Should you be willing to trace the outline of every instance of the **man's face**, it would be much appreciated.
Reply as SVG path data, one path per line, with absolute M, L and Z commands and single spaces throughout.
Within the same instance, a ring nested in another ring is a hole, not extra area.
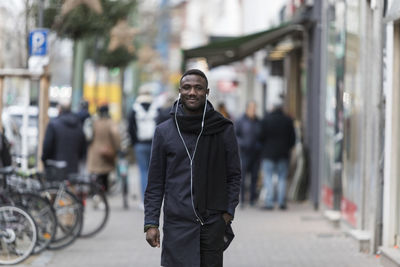
M 198 114 L 202 113 L 205 104 L 206 98 L 206 94 L 210 93 L 208 87 L 207 89 L 207 84 L 204 78 L 198 75 L 191 74 L 186 76 L 181 80 L 180 85 L 179 91 L 181 94 L 181 100 L 184 108 L 187 113 L 192 114 Z
M 250 102 L 247 107 L 246 112 L 247 116 L 250 118 L 254 118 L 256 114 L 256 106 L 255 102 Z

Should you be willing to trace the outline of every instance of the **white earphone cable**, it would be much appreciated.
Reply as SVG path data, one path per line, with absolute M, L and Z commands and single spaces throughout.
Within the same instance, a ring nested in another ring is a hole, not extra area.
M 180 97 L 180 93 L 179 96 L 178 100 L 176 104 L 175 116 L 175 122 L 179 136 L 185 148 L 187 154 L 190 161 L 190 169 L 191 189 L 191 197 L 192 207 L 196 217 L 202 226 L 204 223 L 200 217 L 197 213 L 197 212 L 194 205 L 193 190 L 193 161 L 196 153 L 199 140 L 203 132 L 204 126 L 204 122 L 207 104 L 207 94 L 206 97 L 205 104 L 203 113 L 201 126 L 201 130 L 196 140 L 195 146 L 194 148 L 193 155 L 191 156 L 186 144 L 181 133 L 177 119 L 177 113 Z

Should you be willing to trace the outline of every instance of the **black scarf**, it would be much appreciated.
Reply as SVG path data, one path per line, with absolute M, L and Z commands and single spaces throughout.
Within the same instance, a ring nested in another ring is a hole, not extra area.
M 226 211 L 228 206 L 228 200 L 226 188 L 226 175 L 225 152 L 223 136 L 224 131 L 232 122 L 213 109 L 211 103 L 207 102 L 210 107 L 206 112 L 203 132 L 199 140 L 193 164 L 193 178 L 195 201 L 195 205 L 200 214 L 203 218 L 207 216 L 207 210 L 215 210 Z M 178 124 L 181 132 L 197 135 L 200 133 L 203 114 L 197 115 L 186 115 L 177 113 L 177 118 Z

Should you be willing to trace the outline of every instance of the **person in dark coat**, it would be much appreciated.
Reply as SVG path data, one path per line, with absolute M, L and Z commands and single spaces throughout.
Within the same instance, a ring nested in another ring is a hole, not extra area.
M 80 104 L 80 109 L 77 113 L 77 115 L 79 118 L 82 125 L 83 125 L 85 120 L 91 116 L 89 112 L 89 105 L 88 101 L 84 100 L 82 100 Z
M 85 150 L 87 153 L 89 143 L 92 141 L 93 135 L 93 129 L 92 120 L 91 116 L 89 112 L 89 102 L 83 99 L 80 103 L 80 110 L 75 114 L 77 115 L 79 119 L 85 135 L 86 140 L 85 145 Z M 85 171 L 86 161 L 86 152 L 85 154 L 80 162 L 80 167 L 79 167 L 81 171 Z M 86 132 L 89 131 L 91 135 L 90 134 L 90 139 Z
M 260 137 L 263 146 L 262 155 L 262 164 L 264 179 L 264 183 L 263 185 L 266 193 L 264 209 L 274 209 L 275 192 L 273 184 L 273 175 L 276 173 L 278 177 L 277 199 L 279 206 L 279 208 L 283 210 L 287 208 L 286 201 L 286 189 L 288 169 L 290 152 L 295 143 L 295 133 L 293 121 L 290 117 L 283 112 L 283 108 L 281 103 L 276 103 L 271 113 L 266 115 L 262 121 Z
M 144 227 L 147 242 L 153 247 L 160 247 L 160 233 L 158 228 L 162 202 L 164 201 L 163 215 L 164 215 L 161 265 L 165 267 L 176 267 L 223 266 L 223 252 L 233 237 L 231 225 L 239 199 L 241 172 L 238 147 L 232 122 L 222 116 L 219 112 L 215 111 L 211 103 L 206 100 L 209 92 L 207 79 L 204 73 L 198 70 L 188 70 L 181 78 L 179 91 L 180 97 L 175 103 L 171 111 L 171 118 L 158 125 L 154 134 L 148 183 L 145 195 L 145 214 Z
M 261 145 L 259 141 L 260 125 L 260 121 L 256 114 L 256 101 L 249 101 L 246 107 L 246 111 L 235 123 L 236 134 L 238 141 L 242 166 L 242 174 L 241 197 L 240 203 L 242 207 L 245 203 L 246 189 L 246 176 L 249 172 L 251 178 L 250 183 L 250 197 L 249 202 L 252 207 L 257 199 L 257 195 L 256 190 L 258 179 L 260 164 L 260 159 Z
M 86 148 L 86 142 L 79 118 L 75 114 L 71 112 L 70 103 L 61 103 L 59 106 L 59 115 L 50 121 L 47 127 L 45 134 L 41 159 L 46 167 L 48 164 L 48 160 L 59 161 L 65 161 L 66 165 L 64 174 L 68 175 L 78 173 L 79 165 L 79 160 L 84 157 Z

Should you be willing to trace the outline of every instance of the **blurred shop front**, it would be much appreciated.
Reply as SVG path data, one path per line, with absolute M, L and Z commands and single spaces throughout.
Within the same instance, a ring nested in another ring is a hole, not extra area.
M 288 17 L 282 19 L 280 26 L 264 31 L 227 40 L 211 42 L 207 45 L 183 51 L 184 63 L 197 58 L 206 63 L 209 69 L 239 61 L 245 62 L 254 56 L 257 51 L 265 51 L 263 67 L 267 70 L 266 78 L 256 82 L 261 84 L 263 111 L 267 110 L 270 86 L 275 78 L 281 81 L 286 110 L 299 122 L 302 142 L 306 151 L 308 188 L 308 196 L 316 209 L 320 208 L 345 229 L 352 236 L 359 246 L 360 251 L 375 253 L 382 242 L 383 205 L 383 150 L 384 108 L 383 93 L 381 89 L 382 74 L 382 18 L 384 3 L 377 1 L 354 0 L 350 1 L 341 0 L 337 1 L 328 1 L 298 1 L 302 3 L 294 9 L 285 5 L 282 14 L 289 9 L 292 14 Z M 247 88 L 240 88 L 246 92 Z
M 319 146 L 320 126 L 319 128 L 320 114 L 321 66 L 320 58 L 321 48 L 320 40 L 321 30 L 318 25 L 321 3 L 309 1 L 297 1 L 298 5 L 289 4 L 284 6 L 280 13 L 280 25 L 266 30 L 243 36 L 210 42 L 209 44 L 183 51 L 183 56 L 185 68 L 194 62 L 207 62 L 207 69 L 218 69 L 217 67 L 224 65 L 234 66 L 239 71 L 238 88 L 234 88 L 236 94 L 239 90 L 243 103 L 238 103 L 242 108 L 249 99 L 258 99 L 263 114 L 268 111 L 273 103 L 282 98 L 286 110 L 296 122 L 299 140 L 308 152 L 301 183 L 303 183 L 302 197 L 297 196 L 296 199 L 310 198 L 317 209 L 319 202 L 319 182 L 320 150 Z
M 384 49 L 383 82 L 383 88 L 386 95 L 386 108 L 385 117 L 386 121 L 385 134 L 384 190 L 383 205 L 383 231 L 382 246 L 379 248 L 382 253 L 381 262 L 383 266 L 400 266 L 400 193 L 400 151 L 399 147 L 400 133 L 400 81 L 399 77 L 400 63 L 400 1 L 387 1 L 387 9 L 384 20 L 384 28 L 386 35 L 386 43 Z
M 355 1 L 328 1 L 324 10 L 326 37 L 326 81 L 323 92 L 324 114 L 322 142 L 323 146 L 323 168 L 321 168 L 321 198 L 324 210 L 337 212 L 340 223 L 358 243 L 360 251 L 375 253 L 381 241 L 382 221 L 382 183 L 383 119 L 381 80 L 381 68 L 382 34 L 380 30 L 383 6 L 380 2 Z
M 197 66 L 206 62 L 206 68 L 215 70 L 214 72 L 215 84 L 214 88 L 217 88 L 217 101 L 220 99 L 227 99 L 231 102 L 240 98 L 244 102 L 240 103 L 236 102 L 236 106 L 244 107 L 245 103 L 249 100 L 256 99 L 262 99 L 262 112 L 266 111 L 271 99 L 267 99 L 268 95 L 266 82 L 270 79 L 276 81 L 277 86 L 279 93 L 284 93 L 283 78 L 277 79 L 275 77 L 282 77 L 284 69 L 283 61 L 286 54 L 295 48 L 291 42 L 286 47 L 280 46 L 286 50 L 275 51 L 280 55 L 278 59 L 275 54 L 272 64 L 265 55 L 268 54 L 267 45 L 272 50 L 280 41 L 285 40 L 289 42 L 292 38 L 297 40 L 302 38 L 303 27 L 301 24 L 293 22 L 284 24 L 267 30 L 239 37 L 232 37 L 214 41 L 204 46 L 183 50 L 184 66 Z

